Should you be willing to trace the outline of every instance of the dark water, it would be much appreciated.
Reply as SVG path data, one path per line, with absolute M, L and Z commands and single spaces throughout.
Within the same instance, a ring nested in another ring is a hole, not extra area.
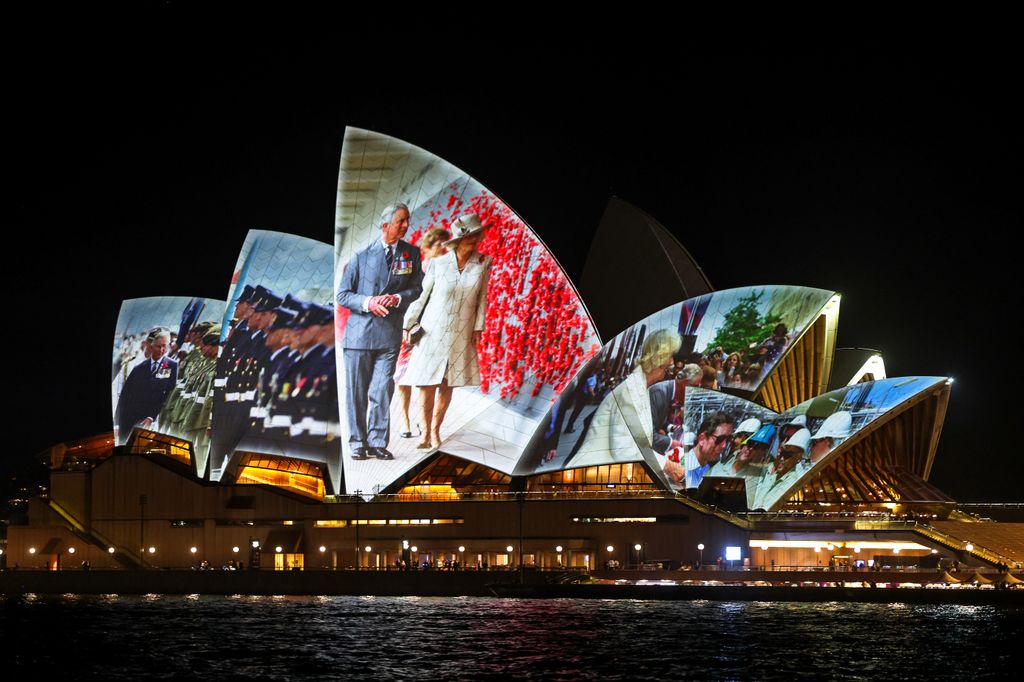
M 3 679 L 83 678 L 108 680 L 189 679 L 233 680 L 377 678 L 429 679 L 532 677 L 560 679 L 784 679 L 881 679 L 926 680 L 1021 679 L 1019 668 L 1024 660 L 1024 610 L 991 607 L 779 603 L 522 600 L 466 598 L 86 596 L 40 597 L 30 596 L 0 605 Z

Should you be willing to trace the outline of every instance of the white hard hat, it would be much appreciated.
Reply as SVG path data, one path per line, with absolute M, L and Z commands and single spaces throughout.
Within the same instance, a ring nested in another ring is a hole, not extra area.
M 850 435 L 852 424 L 852 418 L 850 412 L 846 411 L 839 411 L 826 418 L 817 431 L 813 438 L 818 439 L 827 437 L 836 438 L 845 438 Z
M 696 437 L 696 433 L 692 431 L 686 431 L 683 435 L 682 440 L 682 444 L 686 447 L 695 445 L 697 439 Z
M 736 434 L 743 433 L 753 434 L 759 430 L 761 426 L 761 422 L 756 418 L 748 418 L 739 424 L 736 430 Z
M 811 432 L 806 428 L 802 428 L 793 434 L 783 445 L 783 447 L 794 447 L 806 452 L 811 439 Z

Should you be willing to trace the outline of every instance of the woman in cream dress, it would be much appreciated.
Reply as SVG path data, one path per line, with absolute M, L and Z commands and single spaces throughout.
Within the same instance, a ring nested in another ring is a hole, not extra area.
M 423 282 L 423 294 L 409 306 L 404 321 L 404 337 L 407 342 L 410 330 L 418 323 L 424 332 L 413 348 L 408 366 L 399 385 L 419 386 L 425 432 L 420 448 L 439 447 L 441 440 L 440 429 L 450 402 L 453 388 L 459 386 L 476 386 L 480 384 L 477 346 L 485 321 L 488 278 L 492 259 L 476 249 L 485 228 L 474 213 L 459 218 L 451 224 L 452 239 L 445 243 L 448 253 L 433 260 Z
M 403 376 L 410 360 L 412 348 L 405 338 L 401 346 L 395 374 L 398 384 L 398 392 L 401 409 L 402 427 L 400 438 L 413 438 L 409 415 L 412 387 L 401 382 Z M 443 245 L 451 238 L 451 232 L 442 228 L 433 228 L 424 235 L 421 242 L 421 260 L 424 273 L 428 272 L 430 261 L 448 252 Z

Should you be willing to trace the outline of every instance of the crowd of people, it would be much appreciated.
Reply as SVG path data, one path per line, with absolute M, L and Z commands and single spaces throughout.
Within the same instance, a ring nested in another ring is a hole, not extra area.
M 224 466 L 241 443 L 247 450 L 309 457 L 323 462 L 332 453 L 331 443 L 339 437 L 336 395 L 336 372 L 334 338 L 334 312 L 332 308 L 287 294 L 283 296 L 263 285 L 245 285 L 237 301 L 231 326 L 216 363 L 210 398 L 213 402 L 213 425 L 210 448 L 211 466 Z
M 752 391 L 757 388 L 791 344 L 793 338 L 785 324 L 779 323 L 769 336 L 747 348 L 728 351 L 721 346 L 707 349 L 702 353 L 677 354 L 666 377 L 684 379 L 688 385 L 716 390 L 726 388 Z

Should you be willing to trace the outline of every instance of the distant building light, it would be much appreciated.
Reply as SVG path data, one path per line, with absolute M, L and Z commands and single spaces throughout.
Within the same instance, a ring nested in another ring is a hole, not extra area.
M 232 552 L 234 553 L 238 553 L 240 550 L 241 549 L 237 546 L 233 546 L 232 548 Z
M 196 554 L 198 550 L 199 549 L 195 546 L 191 546 L 193 547 L 190 547 L 190 551 L 192 554 Z
M 36 553 L 36 548 L 34 547 L 30 547 L 29 549 L 29 553 L 33 555 Z
M 413 553 L 419 552 L 418 551 L 418 547 L 414 545 L 410 547 L 410 551 Z
M 642 548 L 642 545 L 638 543 L 634 545 L 634 549 L 639 552 Z
M 275 548 L 275 552 L 277 553 L 281 553 L 283 550 L 282 546 L 276 546 Z
M 372 547 L 370 545 L 366 545 L 368 546 L 365 546 L 364 550 L 366 553 L 370 553 L 372 551 Z
M 561 553 L 563 550 L 563 546 L 559 545 L 555 547 L 557 553 Z
M 68 550 L 68 551 L 70 554 L 74 554 L 76 551 L 77 550 L 73 547 L 69 547 Z
M 972 543 L 968 542 L 965 547 L 966 551 L 969 552 L 973 552 L 974 549 L 974 545 Z
M 107 551 L 108 551 L 108 553 L 112 555 L 113 554 L 117 551 L 116 550 L 114 547 L 109 547 Z
M 612 545 L 608 545 L 605 549 L 609 552 L 614 552 L 614 546 Z
M 513 546 L 509 545 L 506 548 L 506 552 L 511 553 L 512 553 L 514 549 Z
M 326 551 L 326 547 L 322 545 L 318 548 L 321 553 L 325 553 Z
M 460 553 L 465 552 L 465 546 L 461 545 L 457 548 Z
M 150 546 L 148 549 L 149 554 L 153 554 L 157 551 L 156 550 L 155 546 Z

